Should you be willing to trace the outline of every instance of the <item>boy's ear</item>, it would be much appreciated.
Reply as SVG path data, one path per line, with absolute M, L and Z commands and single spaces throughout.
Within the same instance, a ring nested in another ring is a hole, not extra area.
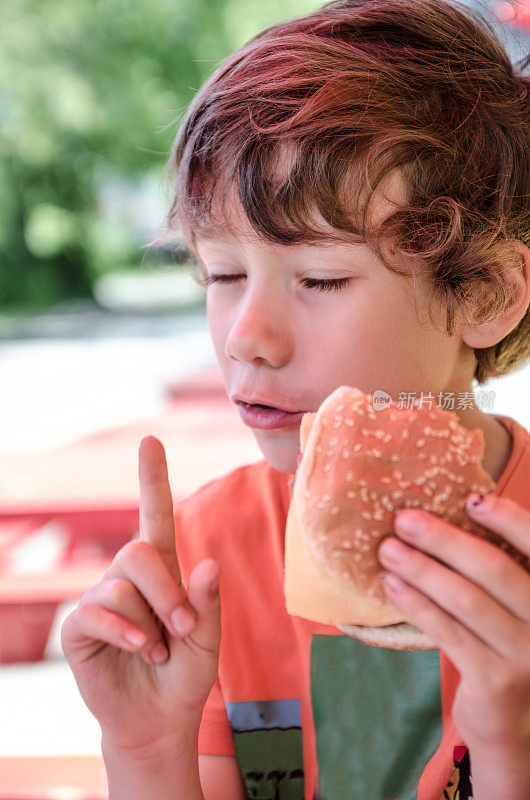
M 514 275 L 514 296 L 502 315 L 489 322 L 464 326 L 462 333 L 462 338 L 471 348 L 486 348 L 494 345 L 503 339 L 509 332 L 513 330 L 525 314 L 530 303 L 530 248 L 518 240 L 512 240 L 513 245 L 520 255 L 520 268 Z

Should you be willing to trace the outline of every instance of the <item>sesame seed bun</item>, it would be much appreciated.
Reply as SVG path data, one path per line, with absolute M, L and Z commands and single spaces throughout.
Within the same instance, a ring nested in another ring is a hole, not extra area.
M 481 466 L 485 445 L 482 430 L 470 431 L 461 425 L 455 413 L 415 402 L 412 407 L 400 409 L 393 402 L 382 410 L 375 410 L 371 396 L 351 387 L 341 386 L 326 398 L 316 413 L 303 415 L 300 431 L 301 452 L 287 519 L 285 562 L 285 589 L 287 612 L 307 619 L 336 626 L 345 633 L 369 644 L 397 649 L 432 649 L 435 645 L 388 601 L 382 586 L 383 569 L 377 558 L 377 548 L 385 536 L 393 534 L 393 514 L 400 508 L 419 507 L 444 518 L 459 527 L 492 540 L 506 548 L 506 543 L 471 520 L 465 511 L 465 499 L 471 490 L 486 494 L 496 486 Z

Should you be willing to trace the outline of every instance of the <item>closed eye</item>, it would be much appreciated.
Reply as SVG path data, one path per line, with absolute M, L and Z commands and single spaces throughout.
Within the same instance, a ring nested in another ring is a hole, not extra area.
M 301 281 L 304 288 L 315 288 L 320 291 L 339 291 L 351 282 L 351 278 L 320 279 L 306 278 Z M 203 286 L 207 287 L 215 283 L 221 283 L 228 284 L 233 283 L 244 275 L 217 275 L 213 274 L 204 278 L 202 282 Z

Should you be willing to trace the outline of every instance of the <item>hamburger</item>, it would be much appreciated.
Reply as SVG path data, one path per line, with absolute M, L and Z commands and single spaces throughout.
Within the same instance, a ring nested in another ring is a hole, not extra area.
M 499 536 L 475 523 L 465 512 L 465 499 L 472 490 L 484 494 L 495 489 L 495 483 L 482 467 L 485 445 L 482 430 L 466 430 L 453 412 L 415 402 L 407 409 L 390 402 L 383 410 L 375 410 L 373 397 L 349 386 L 341 386 L 327 397 L 317 411 L 303 415 L 300 430 L 300 452 L 286 524 L 285 575 L 286 606 L 288 613 L 335 627 L 367 644 L 395 649 L 435 649 L 433 643 L 408 620 L 387 598 L 382 585 L 383 569 L 377 557 L 378 546 L 385 536 L 394 535 L 393 520 L 395 512 L 402 508 L 417 507 L 438 515 L 454 525 L 490 540 L 520 559 L 521 555 Z

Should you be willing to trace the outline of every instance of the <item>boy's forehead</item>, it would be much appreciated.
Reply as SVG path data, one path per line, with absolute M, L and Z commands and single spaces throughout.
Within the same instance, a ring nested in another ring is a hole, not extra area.
M 232 187 L 223 203 L 218 192 L 214 187 L 211 209 L 211 214 L 208 224 L 202 223 L 201 228 L 194 236 L 195 246 L 236 245 L 254 244 L 267 248 L 275 247 L 258 234 L 249 221 L 236 190 Z M 408 188 L 401 170 L 394 170 L 383 179 L 371 198 L 368 210 L 368 217 L 371 224 L 376 226 L 400 206 L 407 202 Z M 359 239 L 333 227 L 325 220 L 318 208 L 313 207 L 307 222 L 323 237 L 309 244 L 288 245 L 300 248 L 308 247 L 325 249 L 334 246 L 359 244 Z M 276 181 L 287 179 L 289 170 L 292 165 L 292 151 L 289 160 L 279 161 Z

